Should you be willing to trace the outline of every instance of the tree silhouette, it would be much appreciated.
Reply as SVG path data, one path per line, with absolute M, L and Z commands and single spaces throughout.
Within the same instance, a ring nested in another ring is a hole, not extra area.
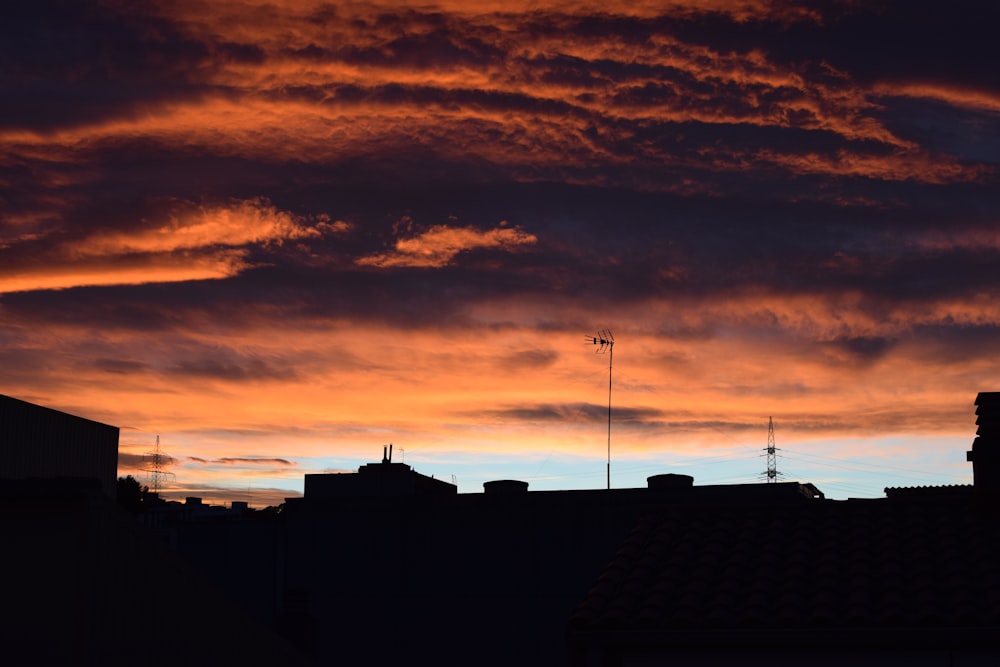
M 144 501 L 148 488 L 141 485 L 139 481 L 129 474 L 128 476 L 118 478 L 116 492 L 118 503 L 127 510 L 133 513 L 141 512 L 144 508 Z

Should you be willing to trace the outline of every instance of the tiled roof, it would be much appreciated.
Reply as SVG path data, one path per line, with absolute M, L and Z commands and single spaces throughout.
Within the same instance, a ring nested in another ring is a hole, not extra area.
M 839 501 L 821 500 L 768 507 L 740 505 L 710 506 L 673 505 L 647 511 L 572 616 L 569 633 L 584 636 L 605 631 L 643 631 L 783 629 L 969 627 L 1000 626 L 1000 504 L 975 497 L 950 501 L 925 502 L 883 499 Z
M 905 487 L 885 487 L 884 492 L 888 498 L 916 497 L 925 498 L 954 497 L 964 495 L 966 496 L 974 494 L 976 490 L 973 484 L 956 484 L 952 485 L 929 485 Z

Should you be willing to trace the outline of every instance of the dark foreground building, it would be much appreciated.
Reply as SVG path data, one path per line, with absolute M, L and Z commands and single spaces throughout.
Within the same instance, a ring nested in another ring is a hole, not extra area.
M 92 665 L 134 667 L 140 665 L 289 665 L 310 664 L 301 653 L 274 633 L 269 624 L 262 625 L 220 588 L 218 582 L 165 547 L 161 539 L 115 502 L 118 428 L 0 395 L 0 528 L 4 621 L 0 625 L 0 666 Z
M 240 665 L 244 667 L 311 664 L 295 648 L 253 619 L 220 588 L 219 583 L 169 550 L 135 519 L 105 495 L 94 480 L 32 479 L 0 482 L 0 531 L 3 537 L 3 590 L 4 622 L 0 624 L 0 666 L 69 666 L 152 667 Z
M 896 664 L 948 667 L 984 667 L 1000 664 L 1000 491 L 997 463 L 1000 394 L 982 393 L 976 398 L 979 432 L 968 458 L 976 463 L 974 485 L 885 489 L 888 498 L 804 503 L 706 503 L 687 498 L 647 509 L 573 615 L 566 634 L 574 665 L 665 665 L 848 665 L 862 667 Z
M 799 506 L 817 503 L 822 496 L 813 486 L 794 483 L 694 488 L 690 476 L 662 475 L 651 478 L 647 488 L 586 491 L 527 491 L 527 484 L 507 479 L 487 484 L 485 493 L 458 495 L 434 488 L 423 494 L 368 496 L 330 494 L 313 498 L 308 480 L 305 498 L 288 501 L 283 516 L 285 527 L 284 619 L 288 627 L 308 628 L 309 634 L 298 639 L 325 664 L 394 664 L 411 660 L 447 665 L 560 665 L 568 662 L 564 631 L 575 606 L 642 516 L 652 508 L 676 505 L 684 495 L 696 503 L 745 503 Z M 341 475 L 342 481 L 352 485 L 365 478 L 386 489 L 385 477 L 409 477 L 418 483 L 420 475 L 401 464 L 387 462 L 365 466 L 358 475 Z M 340 480 L 332 476 L 323 483 L 330 485 Z
M 822 665 L 883 666 L 889 664 L 986 667 L 1000 664 L 1000 506 L 995 495 L 971 493 L 926 499 L 916 495 L 885 499 L 834 501 L 792 504 L 736 503 L 720 505 L 680 501 L 647 509 L 571 618 L 567 637 L 575 665 Z
M 115 497 L 118 451 L 119 428 L 0 394 L 0 479 L 12 479 L 68 477 L 97 479 L 106 495 L 111 498 Z

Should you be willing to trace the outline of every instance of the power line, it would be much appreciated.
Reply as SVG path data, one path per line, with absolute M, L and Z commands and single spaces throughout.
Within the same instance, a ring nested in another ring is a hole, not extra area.
M 904 472 L 914 473 L 922 475 L 930 475 L 935 476 L 939 474 L 931 471 L 906 468 L 884 464 L 874 463 L 866 463 L 865 465 L 869 467 L 875 467 Z M 839 463 L 842 459 L 838 459 L 805 452 L 797 451 L 795 456 L 800 457 L 820 459 L 828 461 L 834 461 Z
M 916 474 L 918 479 L 925 481 L 930 481 L 946 479 L 954 479 L 955 475 L 944 475 L 937 473 L 926 471 L 914 471 L 898 468 L 894 469 L 900 471 L 891 474 L 887 473 L 880 473 L 892 477 L 913 479 Z M 793 460 L 798 460 L 803 463 L 816 466 L 823 466 L 858 472 L 876 474 L 880 472 L 867 467 L 863 467 L 833 462 L 814 461 L 800 458 L 796 455 L 783 457 Z M 878 466 L 878 464 L 869 464 L 873 467 L 882 467 L 893 469 L 891 466 Z

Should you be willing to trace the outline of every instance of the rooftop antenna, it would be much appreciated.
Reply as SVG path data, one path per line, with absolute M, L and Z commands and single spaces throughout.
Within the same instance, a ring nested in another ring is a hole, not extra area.
M 609 329 L 599 330 L 596 336 L 587 338 L 594 344 L 598 346 L 596 353 L 609 353 L 608 425 L 607 454 L 607 487 L 610 491 L 611 434 L 611 402 L 612 380 L 613 351 L 614 337 Z
M 765 450 L 767 458 L 767 469 L 765 474 L 767 479 L 767 483 L 772 483 L 777 482 L 777 478 L 782 475 L 776 470 L 776 453 L 777 449 L 775 445 L 773 418 L 769 417 L 768 433 L 767 446 Z
M 160 448 L 160 439 L 158 434 L 155 441 L 155 448 L 153 452 L 148 452 L 143 458 L 143 462 L 148 461 L 151 466 L 151 469 L 142 469 L 148 474 L 149 483 L 154 493 L 158 495 L 163 485 L 163 481 L 167 478 L 174 479 L 175 477 L 174 473 L 163 470 L 164 466 L 172 463 L 173 459 L 168 455 L 162 452 Z

